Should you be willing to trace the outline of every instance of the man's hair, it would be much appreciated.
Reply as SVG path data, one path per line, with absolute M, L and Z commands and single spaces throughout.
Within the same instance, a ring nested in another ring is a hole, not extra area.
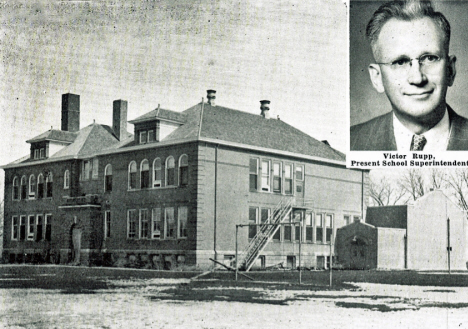
M 432 6 L 431 1 L 409 0 L 396 0 L 382 4 L 374 14 L 368 24 L 366 30 L 366 35 L 374 52 L 375 46 L 382 28 L 389 20 L 393 18 L 404 21 L 410 21 L 428 17 L 440 28 L 444 35 L 444 47 L 448 53 L 449 49 L 450 35 L 451 31 L 450 24 L 442 13 L 436 12 Z

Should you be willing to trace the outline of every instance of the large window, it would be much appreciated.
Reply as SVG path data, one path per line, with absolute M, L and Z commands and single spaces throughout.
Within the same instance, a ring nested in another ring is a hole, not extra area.
M 45 240 L 50 242 L 51 241 L 52 229 L 52 215 L 50 214 L 46 214 L 45 217 Z
M 312 242 L 313 240 L 313 217 L 311 213 L 306 213 L 305 222 L 305 241 L 308 242 Z
M 137 165 L 135 161 L 133 161 L 129 164 L 128 171 L 128 189 L 132 190 L 137 188 Z
M 112 191 L 112 166 L 113 165 L 109 164 L 105 167 L 104 173 L 105 179 L 105 192 L 109 192 Z
M 257 191 L 258 189 L 258 159 L 251 158 L 250 161 L 249 169 L 250 173 L 249 184 L 251 192 L 252 191 Z
M 325 241 L 326 243 L 330 243 L 332 238 L 333 232 L 333 219 L 332 215 L 327 214 L 325 217 L 325 224 L 326 232 Z
M 27 229 L 28 227 L 27 234 L 27 240 L 34 240 L 35 216 L 33 215 L 29 215 L 28 218 L 28 224 Z
M 284 178 L 285 184 L 284 188 L 285 194 L 292 194 L 293 189 L 292 170 L 292 165 L 290 164 L 285 164 L 285 171 L 284 175 L 285 179 Z
M 142 189 L 149 188 L 149 163 L 146 159 L 142 161 L 140 167 L 140 186 Z
M 44 217 L 42 214 L 38 214 L 36 217 L 36 241 L 40 241 L 43 239 L 44 233 L 43 227 L 44 223 Z
M 186 238 L 187 236 L 187 228 L 188 212 L 188 208 L 184 206 L 185 207 L 179 207 L 178 210 L 178 238 Z
M 291 242 L 292 240 L 292 227 L 291 225 L 292 217 L 290 212 L 288 216 L 283 222 L 285 223 L 283 230 L 284 233 L 283 240 L 287 242 Z
M 37 186 L 37 198 L 39 199 L 44 198 L 44 193 L 45 189 L 44 178 L 42 174 L 40 174 L 38 175 Z
M 98 158 L 94 158 L 92 161 L 92 179 L 98 179 L 98 174 L 99 162 Z
M 46 196 L 47 198 L 51 198 L 53 195 L 53 177 L 51 172 L 48 172 L 47 176 L 46 177 Z
M 27 181 L 26 176 L 22 176 L 21 181 L 21 199 L 23 199 L 23 200 L 27 198 Z
M 13 182 L 13 192 L 12 199 L 15 200 L 19 200 L 19 181 L 18 177 L 14 177 Z
M 162 169 L 161 160 L 160 158 L 156 158 L 153 162 L 153 187 L 161 187 L 162 177 Z
M 184 155 L 181 156 L 179 160 L 179 185 L 182 186 L 186 186 L 188 183 L 188 156 L 184 154 Z
M 20 241 L 24 241 L 26 238 L 26 216 L 22 215 L 21 217 L 20 215 L 19 233 L 19 239 Z
M 135 239 L 136 235 L 137 214 L 137 211 L 135 210 L 128 210 L 127 219 L 127 238 L 130 239 Z
M 277 162 L 274 162 L 273 165 L 273 192 L 277 193 L 281 193 L 281 184 L 282 180 L 281 173 L 282 173 L 281 168 L 281 163 Z
M 166 172 L 165 170 L 166 178 L 166 186 L 171 186 L 175 185 L 175 162 L 173 157 L 171 156 L 166 159 Z
M 106 210 L 104 216 L 104 239 L 110 238 L 111 230 L 111 214 L 110 210 Z
M 262 163 L 261 170 L 262 174 L 261 185 L 262 191 L 270 191 L 270 162 L 266 160 L 263 160 Z
M 140 223 L 139 238 L 142 239 L 148 239 L 149 237 L 149 214 L 148 209 L 140 209 Z
M 36 188 L 36 179 L 34 175 L 30 175 L 29 180 L 29 199 L 33 199 L 35 198 Z
M 161 232 L 163 229 L 161 221 L 161 208 L 153 208 L 152 211 L 152 238 L 155 239 L 160 239 L 161 237 Z
M 69 170 L 65 170 L 64 175 L 64 189 L 69 189 L 70 185 L 70 172 Z
M 83 161 L 82 161 L 80 177 L 81 180 L 86 181 L 90 179 L 91 171 L 92 164 L 90 160 L 85 160 Z
M 172 207 L 168 207 L 170 208 L 165 208 L 165 238 L 171 239 L 172 238 L 176 238 L 177 229 L 175 220 L 174 215 L 174 208 Z
M 298 211 L 293 214 L 294 229 L 294 241 L 299 241 L 301 238 L 301 226 L 300 224 L 302 220 L 302 212 Z
M 249 207 L 249 228 L 248 235 L 249 239 L 251 239 L 255 237 L 257 233 L 257 225 L 256 227 L 258 216 L 258 208 L 254 207 Z
M 315 218 L 316 220 L 316 242 L 318 243 L 322 243 L 323 241 L 323 214 L 316 214 Z
M 11 236 L 11 240 L 18 240 L 19 234 L 19 229 L 18 216 L 13 216 L 12 219 L 12 227 Z
M 296 191 L 299 195 L 303 193 L 304 179 L 304 166 L 300 165 L 297 165 L 296 168 L 296 175 L 295 173 L 296 179 Z

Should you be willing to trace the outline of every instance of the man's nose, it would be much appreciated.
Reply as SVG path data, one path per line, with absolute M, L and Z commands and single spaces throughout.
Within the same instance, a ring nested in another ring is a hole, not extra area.
M 410 63 L 410 65 L 408 69 L 408 83 L 417 85 L 425 83 L 428 80 L 422 70 L 422 66 L 419 62 L 419 59 L 412 59 Z

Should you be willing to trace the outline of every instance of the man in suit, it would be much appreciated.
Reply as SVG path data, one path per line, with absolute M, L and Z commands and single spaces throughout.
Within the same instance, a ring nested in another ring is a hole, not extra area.
M 449 56 L 450 25 L 444 15 L 434 10 L 430 2 L 425 1 L 408 0 L 384 3 L 374 14 L 367 26 L 366 35 L 370 42 L 375 63 L 369 65 L 368 69 L 373 87 L 380 93 L 385 93 L 392 107 L 392 111 L 369 121 L 351 127 L 351 151 L 364 151 L 368 150 L 381 151 L 423 151 L 468 150 L 468 120 L 460 116 L 446 104 L 446 95 L 448 87 L 452 86 L 456 73 L 456 56 Z

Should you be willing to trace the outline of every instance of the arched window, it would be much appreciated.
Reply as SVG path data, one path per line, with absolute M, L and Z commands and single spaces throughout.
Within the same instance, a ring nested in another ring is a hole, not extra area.
M 156 158 L 153 162 L 153 187 L 161 187 L 162 181 L 162 171 L 161 160 L 160 158 Z
M 182 186 L 186 186 L 188 183 L 188 156 L 184 154 L 179 159 L 179 185 Z
M 51 172 L 48 172 L 47 176 L 46 177 L 46 196 L 47 198 L 51 198 L 53 195 L 53 177 Z
M 166 179 L 166 186 L 171 186 L 175 185 L 175 162 L 173 157 L 171 156 L 166 159 L 165 175 Z
M 129 164 L 128 171 L 128 189 L 136 189 L 137 179 L 137 165 L 135 161 L 133 161 Z
M 149 188 L 149 164 L 148 160 L 144 159 L 141 163 L 140 168 L 140 188 Z
M 13 200 L 19 200 L 19 181 L 18 177 L 15 176 L 13 180 L 13 194 L 12 196 Z
M 66 170 L 64 173 L 64 189 L 69 189 L 70 185 L 70 174 L 69 170 Z
M 45 189 L 44 182 L 44 178 L 42 174 L 40 174 L 38 175 L 37 184 L 37 198 L 39 199 L 44 197 L 44 187 Z
M 112 191 L 112 166 L 113 165 L 109 164 L 105 167 L 105 174 L 104 172 L 105 178 L 105 192 Z
M 26 176 L 22 176 L 21 181 L 21 192 L 20 190 L 21 199 L 26 199 L 27 195 L 27 181 Z
M 35 198 L 36 188 L 36 179 L 34 175 L 30 175 L 29 180 L 29 198 L 31 199 Z

